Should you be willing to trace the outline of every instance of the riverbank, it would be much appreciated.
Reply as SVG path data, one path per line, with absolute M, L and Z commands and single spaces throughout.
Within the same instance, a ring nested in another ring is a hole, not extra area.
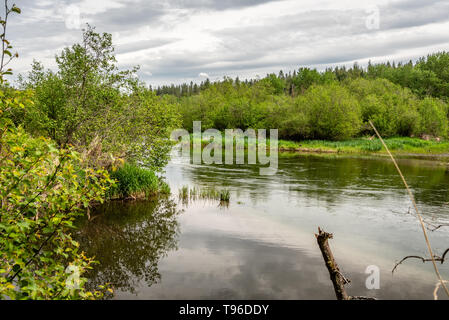
M 340 141 L 316 140 L 291 141 L 289 140 L 278 140 L 278 150 L 282 152 L 321 153 L 340 153 L 363 154 L 386 154 L 386 150 L 383 147 L 379 139 L 372 137 L 363 137 Z M 384 140 L 391 152 L 394 154 L 406 156 L 408 155 L 412 156 L 449 157 L 449 140 L 426 140 L 418 138 L 402 137 L 394 137 L 392 138 L 385 138 Z M 204 139 L 200 142 L 203 147 L 211 143 L 209 140 Z M 245 140 L 244 148 L 248 149 L 248 141 Z M 224 136 L 221 144 L 224 148 L 225 144 Z M 270 142 L 267 138 L 267 146 L 270 146 Z M 190 140 L 195 143 L 195 138 Z
M 351 140 L 339 141 L 309 140 L 297 142 L 284 140 L 279 140 L 279 151 L 285 151 L 336 153 L 375 153 L 381 154 L 386 152 L 379 139 L 373 138 L 356 138 Z M 417 138 L 401 137 L 383 139 L 392 153 L 403 155 L 430 155 L 434 156 L 443 155 L 449 156 L 449 141 L 443 141 L 425 140 Z

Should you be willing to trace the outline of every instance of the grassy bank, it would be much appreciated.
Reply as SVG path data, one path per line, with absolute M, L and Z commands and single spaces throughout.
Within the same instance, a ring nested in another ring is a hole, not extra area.
M 313 140 L 297 142 L 281 140 L 279 142 L 279 149 L 282 151 L 315 152 L 330 152 L 353 153 L 384 153 L 386 152 L 379 139 L 373 138 L 358 138 L 344 141 L 335 141 Z M 385 139 L 386 144 L 393 153 L 402 154 L 430 154 L 434 155 L 441 154 L 445 154 L 449 153 L 449 141 L 430 141 L 417 138 L 401 137 L 389 138 Z
M 109 197 L 112 199 L 144 199 L 159 194 L 170 194 L 170 189 L 167 183 L 160 178 L 151 170 L 145 169 L 133 164 L 125 163 L 124 165 L 111 173 L 111 177 L 115 182 L 114 186 L 109 191 Z
M 293 141 L 283 140 L 278 140 L 278 149 L 282 152 L 299 152 L 322 153 L 377 153 L 381 154 L 386 152 L 379 139 L 370 137 L 363 137 L 340 141 L 314 140 Z M 439 141 L 431 140 L 426 140 L 418 138 L 403 137 L 385 138 L 384 139 L 391 152 L 398 154 L 403 154 L 438 155 L 449 154 L 449 140 L 443 140 Z M 211 143 L 210 141 L 203 139 L 201 143 L 203 147 Z M 248 149 L 248 140 L 245 138 L 244 148 Z M 223 136 L 221 143 L 222 143 L 223 149 L 225 145 L 225 140 Z M 267 147 L 271 144 L 267 139 Z M 191 142 L 196 142 L 193 138 Z

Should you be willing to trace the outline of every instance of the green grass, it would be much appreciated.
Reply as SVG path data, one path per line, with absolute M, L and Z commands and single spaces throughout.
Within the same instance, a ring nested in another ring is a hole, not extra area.
M 201 188 L 197 187 L 189 188 L 189 186 L 184 186 L 178 190 L 178 196 L 181 201 L 186 202 L 197 200 L 214 200 L 222 202 L 230 202 L 230 191 L 226 189 L 220 190 L 215 189 L 214 187 L 210 188 Z
M 357 138 L 352 140 L 340 141 L 308 140 L 308 141 L 295 142 L 283 140 L 279 141 L 279 149 L 287 151 L 333 152 L 354 153 L 384 153 L 386 152 L 378 138 Z M 417 138 L 401 137 L 383 139 L 392 152 L 400 154 L 443 154 L 449 152 L 449 141 L 429 141 Z
M 375 137 L 362 137 L 343 141 L 309 140 L 299 141 L 279 140 L 278 147 L 280 151 L 316 152 L 367 153 L 386 153 L 379 139 Z M 387 145 L 393 153 L 404 154 L 445 154 L 449 153 L 449 140 L 436 141 L 432 140 L 429 141 L 418 138 L 402 137 L 394 137 L 384 139 Z M 204 147 L 211 142 L 203 139 L 200 144 Z M 248 140 L 245 139 L 244 149 L 248 149 Z M 222 147 L 225 148 L 225 139 L 223 135 L 222 142 Z M 268 138 L 266 143 L 269 148 L 270 142 Z M 192 142 L 196 140 L 191 139 Z
M 148 198 L 151 196 L 158 194 L 170 194 L 170 189 L 167 183 L 155 175 L 151 170 L 145 169 L 133 164 L 125 163 L 123 166 L 110 173 L 111 177 L 117 182 L 110 190 L 110 198 L 118 198 L 122 199 L 131 198 Z

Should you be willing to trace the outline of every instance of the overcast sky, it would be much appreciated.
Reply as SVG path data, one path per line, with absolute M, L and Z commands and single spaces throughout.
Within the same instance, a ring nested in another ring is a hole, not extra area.
M 34 0 L 16 0 L 16 4 L 22 9 L 22 15 L 13 17 L 9 25 L 9 38 L 21 56 L 12 66 L 15 73 L 28 71 L 33 58 L 43 62 L 45 66 L 51 68 L 55 66 L 54 56 L 64 47 L 80 41 L 83 24 L 87 22 L 95 26 L 98 31 L 112 33 L 120 69 L 140 65 L 140 77 L 149 84 L 155 85 L 191 81 L 198 82 L 208 77 L 212 80 L 220 79 L 224 76 L 247 78 L 267 75 L 265 73 L 292 70 L 306 65 L 320 69 L 341 64 L 350 65 L 357 61 L 361 64 L 388 60 L 407 61 L 436 51 L 449 50 L 449 0 L 399 0 L 395 1 L 329 0 L 287 0 L 283 1 L 255 0 L 178 0 L 161 1 L 141 0 L 80 0 L 76 1 Z

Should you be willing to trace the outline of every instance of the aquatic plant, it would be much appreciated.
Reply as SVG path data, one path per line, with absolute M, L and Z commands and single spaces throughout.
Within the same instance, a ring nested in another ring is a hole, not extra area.
M 192 201 L 197 200 L 214 200 L 222 202 L 230 202 L 230 191 L 226 189 L 222 190 L 218 190 L 214 187 L 210 187 L 202 188 L 196 186 L 191 188 L 188 186 L 184 186 L 178 190 L 178 195 L 179 199 L 184 202 Z
M 141 196 L 148 197 L 157 193 L 161 189 L 159 180 L 155 173 L 147 169 L 142 168 L 134 164 L 126 163 L 124 165 L 111 173 L 111 178 L 116 179 L 116 184 L 110 191 L 110 197 L 126 198 L 133 197 L 131 198 L 143 197 Z M 163 187 L 166 192 L 167 187 Z
M 159 178 L 159 193 L 161 194 L 165 194 L 167 195 L 171 193 L 171 190 L 169 185 L 161 178 Z
M 229 190 L 224 190 L 220 192 L 220 201 L 229 202 L 230 200 L 230 194 Z

